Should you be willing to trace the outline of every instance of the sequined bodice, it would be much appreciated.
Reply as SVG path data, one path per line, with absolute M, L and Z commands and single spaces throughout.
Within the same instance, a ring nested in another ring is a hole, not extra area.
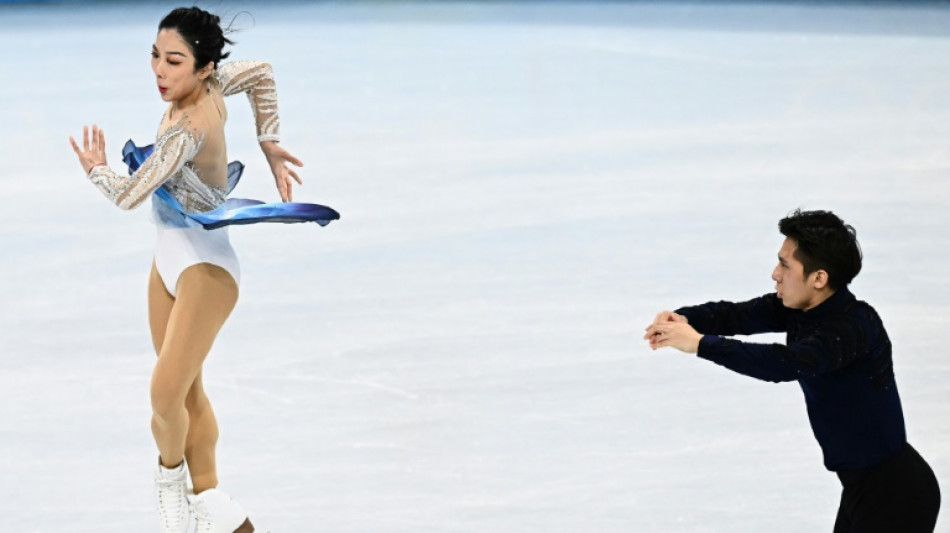
M 225 189 L 204 182 L 198 175 L 194 168 L 192 162 L 187 162 L 179 172 L 164 182 L 162 186 L 166 188 L 178 201 L 187 213 L 192 213 L 213 210 L 225 202 L 227 193 Z
M 225 202 L 227 191 L 203 181 L 194 161 L 209 133 L 209 125 L 185 116 L 163 131 L 156 141 L 152 155 L 130 176 L 118 173 L 107 166 L 101 165 L 91 170 L 88 177 L 106 197 L 121 208 L 130 209 L 137 207 L 159 187 L 164 187 L 181 205 L 186 212 L 191 213 L 213 210 Z M 279 122 L 275 81 L 270 66 L 265 63 L 243 61 L 226 64 L 217 69 L 215 79 L 223 97 L 242 92 L 248 95 L 255 118 L 259 141 L 279 141 Z M 211 135 L 222 135 L 223 129 L 210 128 Z

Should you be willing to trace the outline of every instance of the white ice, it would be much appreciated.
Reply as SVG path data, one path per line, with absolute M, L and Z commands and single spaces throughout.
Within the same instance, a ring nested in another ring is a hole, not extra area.
M 716 299 L 743 299 L 766 293 L 780 240 L 775 222 L 795 207 L 832 209 L 857 227 L 867 262 L 851 288 L 880 311 L 891 334 L 909 436 L 946 485 L 950 475 L 950 61 L 950 10 L 933 8 L 584 3 L 527 4 L 224 4 L 209 7 L 240 16 L 233 59 L 268 59 L 277 73 L 285 146 L 307 162 L 297 199 L 333 205 L 343 218 L 323 229 L 312 225 L 238 227 L 231 233 L 243 266 L 241 300 L 206 362 L 205 379 L 220 421 L 219 467 L 222 486 L 239 498 L 263 531 L 282 532 L 830 532 L 840 490 L 836 476 L 824 470 L 797 385 L 761 383 L 676 351 L 650 352 L 639 336 L 658 310 Z M 152 141 L 163 109 L 147 59 L 159 18 L 173 5 L 71 4 L 0 8 L 0 199 L 0 530 L 15 532 L 156 532 L 150 479 L 156 453 L 149 429 L 149 376 L 154 357 L 147 331 L 145 289 L 154 234 L 146 210 L 129 213 L 114 208 L 85 180 L 66 139 L 94 121 L 106 130 L 113 166 L 124 140 Z M 237 195 L 275 200 L 276 193 L 254 139 L 247 101 L 231 99 L 230 155 L 249 167 Z

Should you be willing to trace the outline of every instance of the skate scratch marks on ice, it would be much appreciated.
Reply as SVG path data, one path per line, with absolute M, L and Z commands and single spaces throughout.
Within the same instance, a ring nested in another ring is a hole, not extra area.
M 260 376 L 255 376 L 255 379 L 271 379 L 281 381 L 289 381 L 308 382 L 323 383 L 368 388 L 377 390 L 400 396 L 414 400 L 418 399 L 418 395 L 407 391 L 368 380 L 357 380 L 335 379 L 316 376 L 298 375 L 288 376 L 262 375 Z
M 237 377 L 227 380 L 209 380 L 208 384 L 224 386 L 243 393 L 251 393 L 274 400 L 286 405 L 293 404 L 294 400 L 291 398 L 276 394 L 266 389 L 245 385 L 237 382 Z

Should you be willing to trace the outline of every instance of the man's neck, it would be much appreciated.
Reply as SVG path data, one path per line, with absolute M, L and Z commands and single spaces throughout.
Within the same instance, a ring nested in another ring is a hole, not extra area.
M 806 312 L 812 310 L 820 305 L 833 295 L 834 295 L 836 291 L 831 289 L 824 289 L 824 290 L 817 292 L 814 297 L 810 302 L 808 306 L 802 309 L 802 310 Z

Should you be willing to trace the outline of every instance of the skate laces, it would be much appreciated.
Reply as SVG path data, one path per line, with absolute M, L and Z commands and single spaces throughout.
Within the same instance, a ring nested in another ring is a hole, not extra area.
M 166 531 L 178 531 L 180 523 L 185 519 L 188 508 L 187 501 L 185 496 L 186 482 L 183 476 L 176 478 L 169 479 L 158 475 L 156 479 L 159 509 L 164 527 Z
M 191 511 L 196 520 L 195 533 L 212 533 L 212 526 L 211 517 L 206 508 L 201 502 L 191 504 Z
M 196 520 L 196 526 L 195 533 L 211 533 L 212 530 L 211 515 L 205 503 L 200 500 L 190 500 L 188 505 L 193 516 Z

